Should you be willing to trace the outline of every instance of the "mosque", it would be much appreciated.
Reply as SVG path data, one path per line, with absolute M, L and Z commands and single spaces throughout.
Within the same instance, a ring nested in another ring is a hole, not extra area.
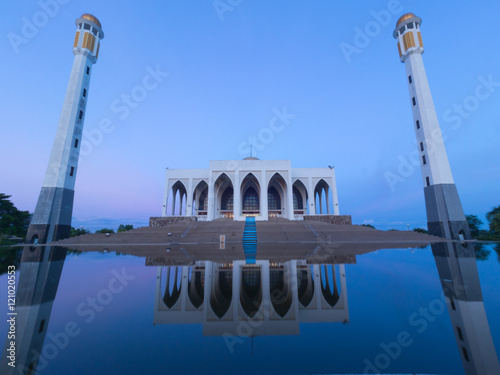
M 220 218 L 232 218 L 237 221 L 244 220 L 248 217 L 255 217 L 255 220 L 267 220 L 273 217 L 281 217 L 291 220 L 301 220 L 305 215 L 328 214 L 339 215 L 338 200 L 334 168 L 291 168 L 291 160 L 260 160 L 254 157 L 248 157 L 242 160 L 210 161 L 208 169 L 167 169 L 162 216 L 193 216 L 202 221 L 209 221 Z

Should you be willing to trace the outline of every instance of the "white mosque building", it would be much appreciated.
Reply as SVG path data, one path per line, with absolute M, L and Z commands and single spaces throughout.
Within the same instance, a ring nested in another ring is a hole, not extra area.
M 260 160 L 254 157 L 248 157 L 242 160 L 210 161 L 208 169 L 167 169 L 163 205 L 162 216 L 193 216 L 202 221 L 209 221 L 220 218 L 232 218 L 237 221 L 245 220 L 249 215 L 259 220 L 267 220 L 271 217 L 281 217 L 291 220 L 300 220 L 306 215 L 330 214 L 339 215 L 336 181 L 334 168 L 291 168 L 291 160 Z

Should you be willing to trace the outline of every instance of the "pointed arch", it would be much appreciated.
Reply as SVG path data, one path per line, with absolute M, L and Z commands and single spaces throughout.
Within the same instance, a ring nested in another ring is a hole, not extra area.
M 216 217 L 234 217 L 233 201 L 234 197 L 234 187 L 233 183 L 231 179 L 226 173 L 222 172 L 214 182 L 214 192 L 215 206 L 217 211 L 216 213 Z
M 167 207 L 170 207 L 170 211 L 172 216 L 178 215 L 182 215 L 183 211 L 187 206 L 187 199 L 184 200 L 184 206 L 183 203 L 183 199 L 187 197 L 187 190 L 185 184 L 180 180 L 176 180 L 172 185 L 170 191 L 167 201 Z
M 188 296 L 190 301 L 197 310 L 203 303 L 204 297 L 204 283 L 205 269 L 197 269 L 193 266 L 190 271 L 190 278 L 188 284 Z
M 206 180 L 201 180 L 196 186 L 193 192 L 192 203 L 192 214 L 197 216 L 200 215 L 206 216 L 208 209 L 208 184 Z
M 287 184 L 283 176 L 279 172 L 275 172 L 268 182 L 268 190 L 267 194 L 268 204 L 268 208 L 269 216 L 272 217 L 281 216 L 285 215 L 288 210 L 287 189 Z
M 316 214 L 330 214 L 330 202 L 333 202 L 332 190 L 330 186 L 324 179 L 320 179 L 317 183 L 314 190 L 314 201 L 320 203 L 316 205 Z
M 321 265 L 320 268 L 321 286 L 321 290 L 324 300 L 333 308 L 338 302 L 340 298 L 337 285 L 336 278 L 335 265 Z M 331 275 L 329 275 L 329 271 L 331 271 Z
M 260 212 L 261 189 L 259 181 L 253 173 L 249 172 L 242 181 L 241 186 L 241 206 L 242 212 L 240 213 L 244 216 L 258 216 Z
M 293 183 L 293 190 L 294 214 L 301 215 L 308 214 L 308 198 L 309 200 L 308 192 L 306 186 L 302 180 L 298 179 Z
M 293 298 L 288 281 L 289 281 L 289 277 L 285 277 L 285 270 L 282 265 L 277 269 L 270 269 L 270 292 L 271 302 L 276 313 L 283 318 L 287 314 L 291 307 Z
M 297 265 L 297 276 L 298 298 L 300 303 L 305 307 L 309 306 L 309 305 L 313 299 L 314 293 L 314 281 L 312 269 L 311 270 L 312 266 L 301 266 Z
M 179 299 L 181 293 L 182 281 L 182 269 L 179 273 L 179 267 L 173 266 L 175 267 L 164 267 L 162 270 L 161 280 L 164 285 L 164 291 L 162 300 L 167 308 L 171 309 L 175 306 Z
M 232 300 L 232 269 L 230 270 L 220 268 L 215 271 L 213 279 L 214 284 L 211 292 L 210 301 L 210 305 L 215 315 L 220 319 L 224 317 L 229 310 Z
M 262 291 L 261 272 L 261 268 L 254 268 L 248 269 L 243 269 L 241 277 L 240 300 L 241 305 L 246 314 L 252 319 L 258 311 L 261 305 L 263 295 Z

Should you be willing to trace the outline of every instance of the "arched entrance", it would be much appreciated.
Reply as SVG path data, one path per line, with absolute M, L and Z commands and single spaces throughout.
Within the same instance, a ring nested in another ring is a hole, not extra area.
M 283 177 L 279 173 L 275 173 L 268 183 L 268 213 L 269 217 L 273 217 L 286 216 L 287 210 L 287 193 L 287 185 Z
M 215 182 L 214 187 L 216 203 L 215 206 L 217 209 L 215 216 L 215 218 L 234 218 L 234 206 L 233 201 L 234 197 L 233 184 L 230 178 L 224 173 L 222 173 Z
M 256 177 L 250 172 L 243 180 L 241 185 L 242 209 L 242 216 L 256 216 L 260 215 L 260 185 Z

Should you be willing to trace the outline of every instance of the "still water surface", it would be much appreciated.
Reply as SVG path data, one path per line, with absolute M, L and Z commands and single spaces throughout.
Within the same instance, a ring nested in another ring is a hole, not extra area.
M 238 373 L 249 374 L 406 373 L 472 374 L 484 371 L 483 365 L 498 366 L 495 347 L 500 346 L 500 294 L 498 290 L 499 261 L 492 247 L 488 259 L 479 261 L 469 252 L 427 247 L 422 249 L 381 250 L 356 256 L 354 264 L 307 264 L 302 259 L 279 263 L 257 259 L 255 266 L 242 260 L 224 264 L 200 260 L 189 266 L 145 266 L 145 259 L 131 256 L 96 253 L 67 254 L 63 249 L 53 250 L 52 260 L 21 263 L 17 276 L 17 333 L 23 337 L 16 344 L 17 368 L 2 367 L 2 373 L 28 373 L 30 364 L 41 374 L 135 374 L 148 373 L 203 374 Z M 3 344 L 7 334 L 5 303 L 2 303 L 0 334 Z M 0 300 L 7 301 L 7 273 L 0 276 Z

